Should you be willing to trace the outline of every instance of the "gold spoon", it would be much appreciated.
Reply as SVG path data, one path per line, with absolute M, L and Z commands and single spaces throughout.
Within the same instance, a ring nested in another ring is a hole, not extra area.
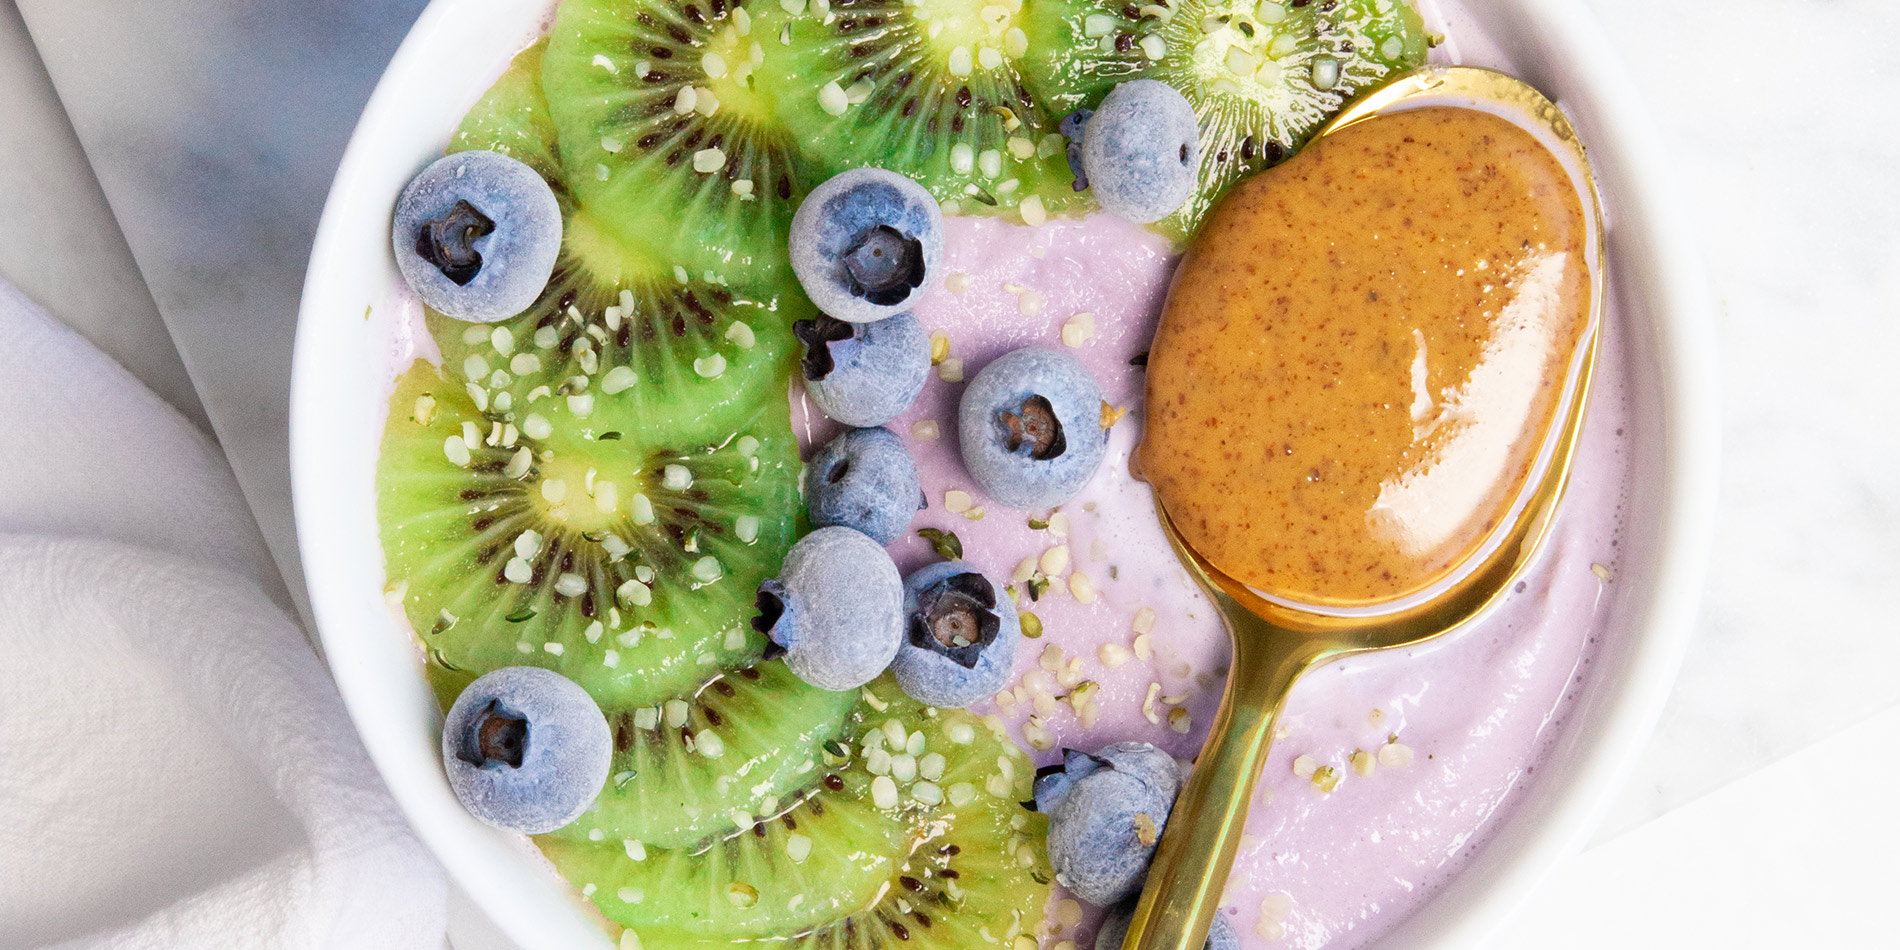
M 1573 354 L 1565 404 L 1553 415 L 1543 448 L 1541 471 L 1532 470 L 1516 504 L 1450 583 L 1429 599 L 1407 601 L 1387 610 L 1340 612 L 1313 610 L 1267 597 L 1225 574 L 1189 546 L 1159 504 L 1160 521 L 1181 562 L 1222 615 L 1232 638 L 1232 661 L 1222 702 L 1193 770 L 1172 811 L 1123 944 L 1125 950 L 1202 950 L 1233 864 L 1253 795 L 1271 746 L 1274 722 L 1297 678 L 1307 670 L 1348 655 L 1414 645 L 1446 633 L 1478 615 L 1503 592 L 1530 561 L 1553 519 L 1570 471 L 1594 369 L 1603 296 L 1603 233 L 1600 203 L 1581 143 L 1563 113 L 1536 89 L 1508 75 L 1486 69 L 1433 66 L 1405 74 L 1351 104 L 1318 134 L 1322 137 L 1399 105 L 1480 104 L 1554 140 L 1544 142 L 1567 164 L 1585 196 L 1586 237 L 1595 230 L 1589 323 Z

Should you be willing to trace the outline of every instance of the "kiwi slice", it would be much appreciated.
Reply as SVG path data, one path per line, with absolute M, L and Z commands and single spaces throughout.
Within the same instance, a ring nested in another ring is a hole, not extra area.
M 472 677 L 502 666 L 528 664 L 552 668 L 577 681 L 608 709 L 656 703 L 693 689 L 714 672 L 759 657 L 765 642 L 748 624 L 757 583 L 777 569 L 794 535 L 799 463 L 786 401 L 773 398 L 717 437 L 682 440 L 664 428 L 598 432 L 562 405 L 543 426 L 477 407 L 461 384 L 420 360 L 398 381 L 385 430 L 378 473 L 379 508 L 389 583 L 428 652 L 430 676 L 446 706 Z
M 695 0 L 684 7 L 567 0 L 553 40 L 525 51 L 457 131 L 454 148 L 493 148 L 521 158 L 550 178 L 567 214 L 562 261 L 542 300 L 515 320 L 476 328 L 431 316 L 442 365 L 418 362 L 397 382 L 379 464 L 379 508 L 392 595 L 419 634 L 431 680 L 445 706 L 476 675 L 507 664 L 555 668 L 588 689 L 616 725 L 616 761 L 600 800 L 577 823 L 538 841 L 559 870 L 603 911 L 657 947 L 774 939 L 812 947 L 857 946 L 878 935 L 950 948 L 1032 932 L 1048 894 L 1040 818 L 1023 810 L 1034 767 L 992 723 L 917 705 L 885 678 L 857 693 L 825 693 L 798 682 L 780 662 L 759 663 L 765 643 L 748 625 L 756 583 L 779 565 L 799 524 L 798 462 L 785 393 L 793 351 L 786 328 L 809 307 L 779 272 L 785 220 L 803 187 L 797 152 L 767 119 L 779 112 L 739 70 L 734 89 L 723 89 L 752 16 L 729 1 Z M 616 152 L 597 140 L 616 135 L 562 112 L 597 112 L 597 125 L 649 122 L 647 86 L 690 85 L 725 105 L 667 120 L 673 144 L 722 120 L 742 159 L 788 168 L 786 196 L 679 177 L 663 153 Z M 700 72 L 670 80 L 653 44 L 664 38 Z M 587 41 L 605 47 L 585 54 L 561 46 Z M 607 181 L 574 172 L 605 167 Z
M 537 415 L 603 439 L 641 429 L 665 429 L 672 438 L 718 435 L 766 401 L 785 396 L 795 356 L 791 323 L 816 313 L 800 294 L 755 296 L 704 276 L 681 272 L 625 282 L 603 282 L 573 254 L 562 254 L 547 288 L 527 313 L 502 323 L 471 325 L 430 313 L 429 327 L 440 348 L 446 372 L 462 380 L 475 406 L 522 423 Z M 567 245 L 587 241 L 588 214 L 569 214 Z
M 1043 857 L 1045 819 L 1031 814 L 1012 802 L 971 808 L 927 827 L 926 836 L 912 845 L 907 862 L 887 878 L 874 905 L 777 943 L 791 950 L 841 950 L 890 944 L 942 950 L 995 946 L 1012 947 L 1019 936 L 1033 935 L 1041 923 L 1053 873 Z
M 932 710 L 907 699 L 887 676 L 868 686 L 839 738 L 825 749 L 810 785 L 794 794 L 785 810 L 737 826 L 716 841 L 672 852 L 617 841 L 579 842 L 540 838 L 543 851 L 609 918 L 633 930 L 645 947 L 714 946 L 763 939 L 800 947 L 861 947 L 879 934 L 945 948 L 985 945 L 1035 931 L 1052 876 L 1043 859 L 1044 820 L 1018 804 L 1029 797 L 1034 766 L 997 726 L 961 711 Z
M 773 115 L 773 87 L 753 75 L 766 50 L 748 8 L 734 0 L 568 0 L 560 5 L 541 72 L 569 183 L 582 205 L 611 226 L 620 241 L 643 250 L 646 258 L 682 263 L 693 274 L 709 268 L 736 282 L 770 281 L 786 270 L 785 247 L 790 218 L 798 201 L 814 182 L 795 142 Z
M 532 167 L 554 186 L 558 198 L 563 196 L 555 130 L 539 80 L 548 40 L 541 38 L 514 57 L 508 69 L 471 109 L 451 137 L 447 151 L 490 150 L 505 154 Z
M 1156 78 L 1180 90 L 1194 107 L 1201 123 L 1202 156 L 1196 193 L 1181 211 L 1163 222 L 1162 230 L 1191 235 L 1212 203 L 1239 177 L 1266 168 L 1294 152 L 1349 99 L 1393 74 L 1423 64 L 1428 46 L 1422 18 L 1408 0 L 1028 0 L 1030 41 L 1023 65 L 1030 88 L 1060 114 L 1097 105 L 1112 86 L 1132 78 Z
M 638 840 L 651 847 L 676 848 L 702 843 L 708 837 L 754 824 L 754 816 L 777 814 L 787 795 L 810 782 L 823 760 L 825 743 L 836 743 L 858 698 L 857 692 L 829 692 L 802 683 L 781 661 L 720 673 L 691 693 L 658 704 L 614 711 L 610 717 L 616 749 L 608 784 L 592 810 L 552 836 L 569 840 Z
M 945 950 L 1004 945 L 1040 924 L 1053 875 L 1040 853 L 1042 819 L 1011 803 L 968 807 L 913 829 L 857 801 L 825 807 L 822 799 L 807 799 L 785 814 L 694 855 L 659 855 L 647 849 L 644 862 L 629 862 L 612 847 L 543 844 L 544 851 L 571 880 L 596 885 L 591 897 L 607 916 L 638 935 L 641 947 L 712 948 L 757 941 L 792 950 L 858 950 L 890 942 Z M 799 834 L 813 842 L 803 862 L 791 861 L 788 843 Z M 849 794 L 864 784 L 839 776 Z M 865 848 L 854 856 L 843 849 Z
M 803 298 L 765 281 L 745 281 L 746 290 L 732 289 L 718 273 L 658 262 L 639 246 L 626 243 L 600 216 L 575 204 L 556 161 L 555 134 L 540 80 L 546 39 L 524 50 L 458 126 L 449 150 L 492 149 L 516 157 L 547 176 L 564 205 L 563 249 L 546 289 L 524 314 L 499 324 L 471 325 L 430 313 L 429 326 L 451 375 L 460 375 L 478 408 L 525 418 L 527 403 L 552 398 L 563 407 L 576 395 L 586 424 L 599 433 L 662 425 L 677 432 L 711 434 L 788 386 L 794 350 L 791 323 L 813 313 Z
M 838 794 L 813 795 L 801 790 L 780 810 L 697 848 L 660 849 L 639 841 L 576 842 L 543 838 L 538 843 L 570 883 L 582 889 L 595 885 L 591 898 L 607 917 L 638 932 L 644 945 L 659 948 L 694 940 L 716 943 L 745 938 L 757 939 L 812 929 L 870 903 L 908 848 L 909 825 L 877 809 L 871 802 L 871 775 L 826 771 L 820 779 L 841 787 Z
M 920 181 L 951 213 L 1011 209 L 1034 196 L 1044 212 L 1072 203 L 1072 181 L 1055 119 L 1032 92 L 1017 66 L 1026 52 L 1028 12 L 1022 0 L 790 0 L 772 6 L 754 22 L 754 33 L 765 32 L 766 55 L 755 76 L 781 90 L 776 100 L 780 118 L 830 173 L 865 165 L 887 167 Z

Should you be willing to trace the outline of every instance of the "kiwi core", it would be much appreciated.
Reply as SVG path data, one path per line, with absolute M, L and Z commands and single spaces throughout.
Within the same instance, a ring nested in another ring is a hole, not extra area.
M 652 249 L 635 244 L 623 233 L 600 219 L 586 208 L 576 208 L 564 222 L 563 251 L 577 259 L 583 268 L 607 286 L 628 287 L 660 275 L 661 267 L 655 262 L 667 259 Z
M 704 75 L 704 84 L 696 95 L 712 94 L 714 101 L 711 114 L 729 110 L 744 118 L 769 126 L 774 121 L 770 102 L 759 90 L 754 72 L 765 60 L 765 47 L 761 38 L 753 34 L 749 16 L 744 19 L 735 18 L 709 38 L 705 50 L 700 56 L 700 65 Z
M 1326 42 L 1317 42 L 1309 17 L 1293 16 L 1292 4 L 1268 0 L 1257 5 L 1235 2 L 1212 9 L 1186 41 L 1191 42 L 1187 70 L 1202 87 L 1274 110 L 1286 110 L 1312 94 L 1333 91 L 1347 78 L 1343 72 L 1355 49 L 1368 48 L 1393 61 L 1404 52 L 1404 41 L 1394 37 L 1381 41 L 1354 31 L 1352 21 L 1337 22 L 1325 32 Z M 1181 43 L 1180 33 L 1170 33 L 1168 40 Z
M 1017 23 L 1023 12 L 1023 0 L 915 0 L 910 13 L 919 23 L 931 45 L 953 76 L 967 76 L 975 69 L 993 71 L 1001 65 L 1003 56 L 1017 57 L 1027 50 L 1027 36 Z
M 1311 55 L 1292 35 L 1277 28 L 1287 17 L 1285 6 L 1268 1 L 1253 9 L 1237 3 L 1230 12 L 1209 16 L 1199 29 L 1203 36 L 1192 45 L 1189 70 L 1215 91 L 1259 102 L 1287 94 L 1284 86 L 1291 70 L 1325 70 L 1321 57 Z
M 598 459 L 591 461 L 575 453 L 556 452 L 540 463 L 541 481 L 530 493 L 532 504 L 548 521 L 578 532 L 597 533 L 610 531 L 627 519 L 630 510 L 639 503 L 638 491 L 644 485 L 637 472 L 600 470 Z

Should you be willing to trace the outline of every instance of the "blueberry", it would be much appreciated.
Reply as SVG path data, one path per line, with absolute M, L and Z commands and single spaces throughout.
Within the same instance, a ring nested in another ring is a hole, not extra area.
M 1082 143 L 1082 157 L 1088 185 L 1105 211 L 1137 223 L 1156 222 L 1178 209 L 1192 193 L 1200 160 L 1199 125 L 1192 107 L 1178 91 L 1157 80 L 1133 80 L 1115 86 L 1088 120 Z
M 821 311 L 851 324 L 877 321 L 908 310 L 915 299 L 936 282 L 943 251 L 943 221 L 937 201 L 915 181 L 894 172 L 866 167 L 843 172 L 813 189 L 795 212 L 788 241 L 793 270 L 809 298 Z
M 532 305 L 549 280 L 562 241 L 561 211 L 552 189 L 535 170 L 516 160 L 491 151 L 464 151 L 437 160 L 410 181 L 397 202 L 391 234 L 399 271 L 425 305 L 447 316 L 468 322 L 495 322 L 517 315 Z
M 1108 433 L 1101 425 L 1102 393 L 1100 387 L 1076 359 L 1053 349 L 1030 347 L 1011 352 L 987 364 L 966 387 L 959 406 L 959 434 L 963 460 L 972 477 L 987 494 L 1002 504 L 1025 510 L 1053 507 L 1075 496 L 1094 474 L 1106 453 Z
M 545 834 L 571 823 L 591 805 L 605 784 L 613 748 L 609 725 L 595 701 L 579 686 L 559 673 L 536 667 L 505 667 L 483 675 L 464 688 L 445 719 L 442 744 L 446 772 L 455 795 L 475 818 L 500 829 L 527 834 Z
M 1169 754 L 1146 742 L 1129 741 L 1111 744 L 1092 754 L 1065 748 L 1063 763 L 1038 770 L 1033 792 L 1037 810 L 1049 815 L 1060 807 L 1062 797 L 1074 783 L 1105 767 L 1131 774 L 1155 788 L 1178 789 L 1181 779 L 1179 766 Z
M 1094 110 L 1078 109 L 1063 118 L 1059 125 L 1059 132 L 1067 139 L 1066 152 L 1067 164 L 1074 178 L 1072 189 L 1078 192 L 1088 189 L 1089 185 L 1083 158 L 1082 143 L 1086 126 Z
M 1172 759 L 1145 743 L 1122 743 L 1094 755 L 1066 753 L 1062 780 L 1047 772 L 1037 777 L 1037 807 L 1049 812 L 1048 853 L 1059 882 L 1084 901 L 1106 908 L 1138 892 L 1180 786 L 1179 774 Z
M 853 426 L 879 426 L 907 411 L 923 388 L 930 369 L 930 342 L 919 321 L 909 312 L 868 323 L 848 323 L 826 315 L 794 321 L 794 334 L 806 345 L 802 365 L 805 388 L 826 416 Z
M 820 527 L 837 525 L 855 529 L 886 546 L 906 533 L 914 513 L 925 505 L 917 466 L 901 439 L 888 428 L 850 428 L 814 453 L 805 473 L 805 496 L 812 522 Z
M 1016 609 L 1004 589 L 967 563 L 954 561 L 934 563 L 905 578 L 905 633 L 892 669 L 899 685 L 910 696 L 930 706 L 958 709 L 1000 692 L 1009 678 L 1021 633 Z
M 898 569 L 882 545 L 861 532 L 845 527 L 821 527 L 798 541 L 788 553 L 778 576 L 760 583 L 754 628 L 768 635 L 795 674 L 809 684 L 831 691 L 853 690 L 876 677 L 891 664 L 901 638 L 903 590 Z
M 1036 773 L 1032 787 L 1032 802 L 1025 803 L 1026 806 L 1033 806 L 1033 810 L 1046 814 L 1053 813 L 1074 783 L 1075 777 L 1069 771 L 1073 764 L 1069 757 L 1075 754 L 1070 750 L 1065 750 L 1065 762 L 1040 768 Z
M 1094 950 L 1121 950 L 1137 901 L 1131 900 L 1112 908 L 1105 917 L 1094 941 Z M 1239 950 L 1239 939 L 1229 916 L 1224 910 L 1215 913 L 1203 950 Z
M 1095 758 L 1105 761 L 1117 771 L 1134 775 L 1156 788 L 1165 788 L 1170 799 L 1178 792 L 1183 779 L 1181 767 L 1172 756 L 1150 743 L 1138 741 L 1122 741 L 1105 746 L 1095 754 Z

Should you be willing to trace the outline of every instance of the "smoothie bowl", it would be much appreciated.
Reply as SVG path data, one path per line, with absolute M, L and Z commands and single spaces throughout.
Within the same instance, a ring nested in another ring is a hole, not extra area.
M 1171 16 L 1072 3 L 1051 15 L 1027 7 L 842 4 L 443 3 L 430 6 L 390 68 L 346 153 L 314 249 L 298 336 L 292 442 L 301 543 L 325 651 L 372 757 L 423 837 L 495 920 L 525 946 L 651 946 L 767 940 L 801 945 L 1092 946 L 1114 901 L 1085 861 L 1047 844 L 1066 807 L 1036 773 L 1117 771 L 1114 743 L 1148 743 L 1159 760 L 1191 761 L 1218 707 L 1228 662 L 1226 633 L 1168 550 L 1149 486 L 1130 471 L 1146 418 L 1147 361 L 1181 247 L 1229 184 L 1284 161 L 1350 96 L 1428 60 L 1496 67 L 1526 78 L 1564 106 L 1590 149 L 1610 237 L 1595 386 L 1567 496 L 1539 557 L 1493 610 L 1432 644 L 1314 669 L 1285 707 L 1219 917 L 1227 938 L 1249 947 L 1464 946 L 1484 936 L 1558 858 L 1579 845 L 1648 731 L 1675 669 L 1697 587 L 1713 460 L 1702 310 L 1693 266 L 1658 206 L 1648 144 L 1591 25 L 1565 4 L 1272 3 L 1195 22 L 1222 67 L 1268 82 L 1279 59 L 1302 64 L 1308 97 L 1259 114 L 1222 110 L 1223 89 L 1168 66 Z M 392 211 L 413 177 L 447 150 L 504 153 L 550 181 L 563 219 L 562 253 L 526 315 L 469 323 L 424 307 L 391 256 Z M 443 711 L 486 672 L 521 665 L 555 670 L 597 701 L 610 727 L 612 762 L 580 815 L 530 839 L 476 820 L 444 770 Z M 1106 158 L 1090 191 L 1071 187 L 1070 147 L 1089 133 L 1059 119 L 1137 77 L 1186 86 L 1199 121 L 1190 195 L 1146 227 L 1103 212 L 1117 186 Z M 822 206 L 831 176 L 866 163 L 902 172 L 928 193 L 920 255 L 895 300 L 879 301 L 880 262 L 854 257 L 859 299 L 834 299 L 799 258 L 805 208 Z M 870 495 L 922 501 L 859 522 L 830 501 L 866 478 Z M 1273 43 L 1303 17 L 1339 17 L 1325 56 Z M 973 460 L 972 402 L 1018 455 Z M 886 384 L 869 354 L 912 351 L 922 383 Z M 825 654 L 825 639 L 894 619 L 890 652 L 869 641 Z M 1008 467 L 1023 454 L 1090 464 L 1026 481 Z M 935 60 L 912 51 L 965 29 L 996 37 Z M 967 660 L 938 678 L 905 670 L 917 651 Z M 862 59 L 897 65 L 888 76 L 838 66 Z M 1033 382 L 1033 399 L 995 379 L 1013 371 Z

